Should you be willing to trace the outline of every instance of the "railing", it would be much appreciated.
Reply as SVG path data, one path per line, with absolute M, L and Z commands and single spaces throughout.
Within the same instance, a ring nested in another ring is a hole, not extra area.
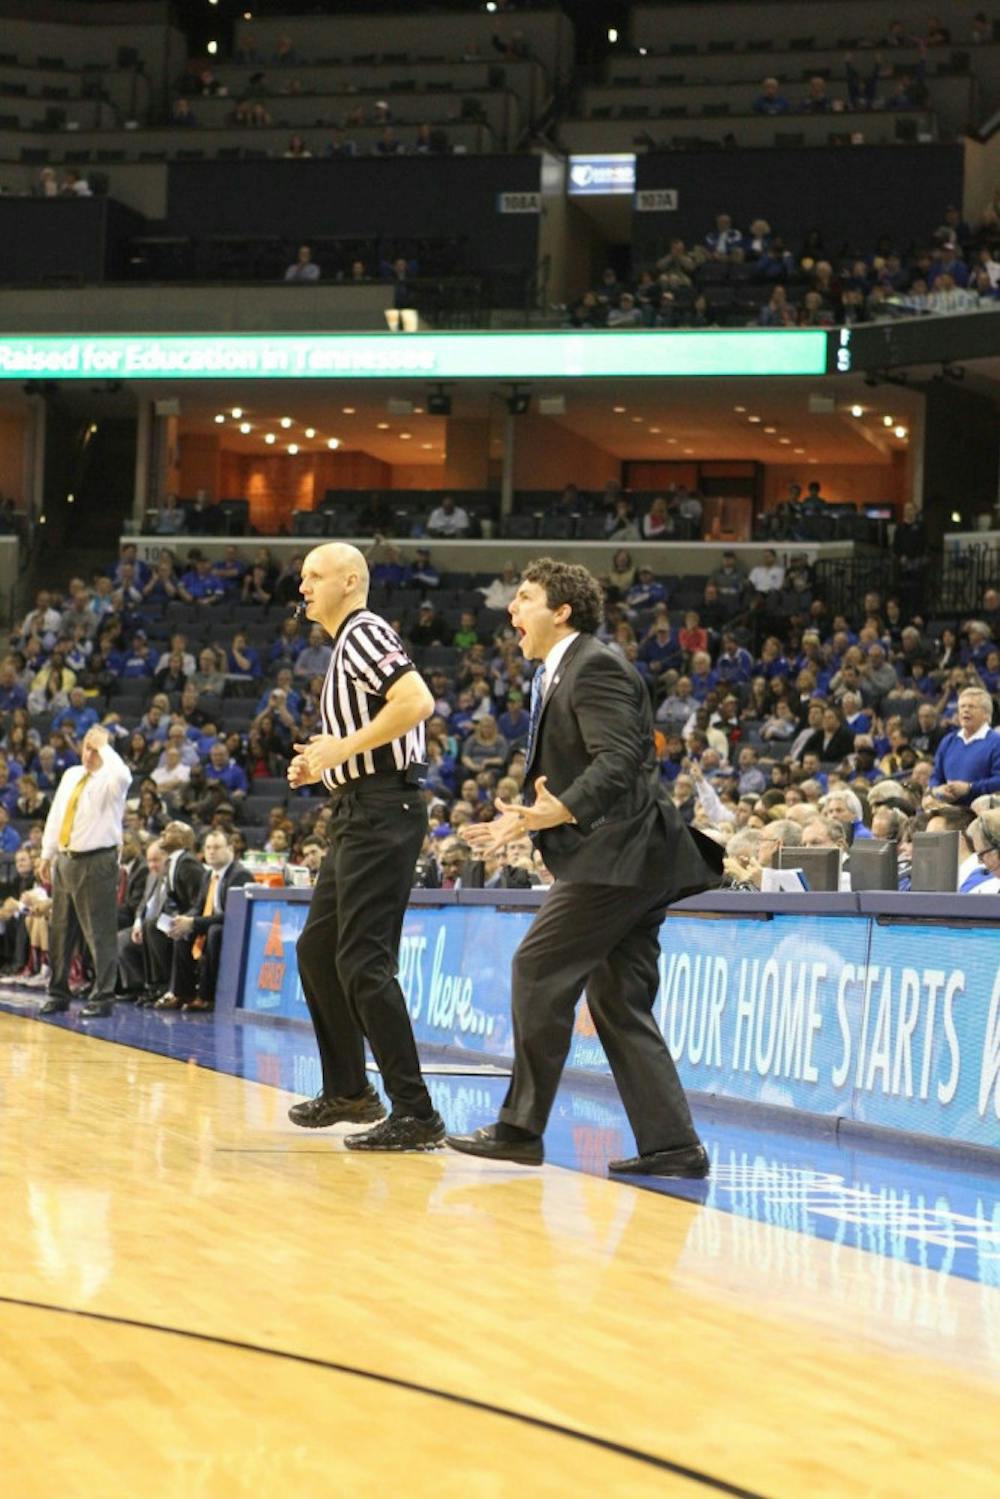
M 919 611 L 925 619 L 935 618 L 959 620 L 971 617 L 981 608 L 984 590 L 1000 584 L 1000 546 L 984 544 L 957 551 L 949 549 L 931 558 L 923 569 L 907 574 L 887 552 L 858 553 L 849 558 L 819 559 L 815 566 L 817 591 L 826 603 L 830 614 L 856 612 L 866 593 L 877 592 L 882 599 L 894 592 L 901 595 L 910 612 Z

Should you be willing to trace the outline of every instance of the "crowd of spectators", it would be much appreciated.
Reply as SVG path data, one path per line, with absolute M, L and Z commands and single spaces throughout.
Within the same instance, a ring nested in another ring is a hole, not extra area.
M 914 831 L 972 828 L 955 887 L 999 889 L 975 814 L 1000 805 L 1000 735 L 991 726 L 1000 679 L 1000 588 L 988 588 L 971 618 L 932 622 L 922 615 L 904 563 L 920 553 L 921 519 L 910 512 L 903 524 L 918 540 L 896 552 L 897 591 L 868 594 L 846 614 L 831 615 L 805 556 L 767 550 L 748 572 L 731 552 L 704 581 L 697 607 L 678 608 L 666 570 L 636 566 L 626 548 L 609 557 L 602 639 L 636 668 L 650 693 L 660 774 L 683 818 L 725 842 L 728 881 L 754 887 L 783 847 L 817 844 L 848 850 L 855 839 L 876 836 L 897 843 L 904 889 Z M 45 982 L 47 894 L 37 871 L 45 817 L 62 771 L 79 760 L 82 737 L 101 723 L 134 776 L 124 822 L 123 869 L 180 824 L 191 850 L 219 831 L 236 861 L 250 849 L 271 854 L 279 865 L 314 873 L 326 849 L 329 802 L 311 788 L 291 793 L 284 777 L 294 746 L 320 730 L 319 698 L 331 647 L 323 632 L 287 612 L 297 597 L 301 553 L 280 569 L 263 546 L 245 556 L 232 544 L 214 562 L 194 549 L 183 558 L 164 549 L 153 569 L 127 544 L 112 565 L 88 579 L 73 577 L 62 595 L 44 589 L 16 628 L 0 670 L 0 850 L 6 857 L 3 956 L 27 980 Z M 408 559 L 385 542 L 371 555 L 372 603 L 397 626 L 430 686 L 436 706 L 427 727 L 429 830 L 416 881 L 428 887 L 539 885 L 550 879 L 529 841 L 484 864 L 460 838 L 463 825 L 492 818 L 496 797 L 515 802 L 524 792 L 531 674 L 506 614 L 518 580 L 510 562 L 494 576 L 467 575 L 456 588 L 423 548 Z M 141 880 L 122 883 L 122 928 L 133 925 L 125 887 L 139 900 Z
M 654 264 L 623 277 L 612 267 L 568 309 L 569 326 L 584 328 L 702 327 L 720 326 L 825 327 L 877 321 L 902 316 L 961 312 L 1000 307 L 1000 189 L 991 196 L 974 226 L 964 220 L 960 209 L 950 204 L 924 245 L 902 246 L 887 234 L 873 247 L 826 244 L 819 230 L 811 231 L 795 249 L 762 217 L 745 228 L 736 225 L 729 214 L 721 211 L 700 244 L 675 238 Z

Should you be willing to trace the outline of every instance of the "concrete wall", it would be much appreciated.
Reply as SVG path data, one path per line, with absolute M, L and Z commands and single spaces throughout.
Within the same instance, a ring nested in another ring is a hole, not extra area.
M 585 565 L 597 574 L 607 573 L 617 548 L 602 542 L 502 541 L 432 541 L 431 554 L 440 571 L 499 571 L 508 559 L 519 569 L 542 553 Z M 707 575 L 719 566 L 723 550 L 733 550 L 749 569 L 763 558 L 765 547 L 757 544 L 725 543 L 678 544 L 639 542 L 627 548 L 638 564 L 647 564 L 662 575 Z M 153 563 L 164 545 L 182 559 L 191 546 L 211 557 L 221 556 L 231 541 L 226 538 L 182 537 L 166 538 L 142 534 L 121 537 L 122 543 L 137 543 L 140 557 Z M 239 543 L 241 554 L 248 559 L 256 545 L 266 545 L 282 565 L 291 556 L 305 552 L 313 543 L 307 538 L 250 537 Z M 846 543 L 796 543 L 778 548 L 779 557 L 787 559 L 791 553 L 807 555 L 811 561 L 853 556 L 854 544 Z M 373 545 L 372 538 L 354 538 L 357 545 L 366 550 Z M 399 544 L 408 555 L 412 550 L 412 544 Z

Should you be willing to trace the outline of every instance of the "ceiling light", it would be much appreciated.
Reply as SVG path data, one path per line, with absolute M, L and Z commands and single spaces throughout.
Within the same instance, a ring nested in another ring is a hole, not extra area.
M 695 449 L 686 447 L 684 450 L 685 454 L 692 455 Z
M 433 448 L 433 444 L 428 442 L 429 443 L 423 443 L 421 446 L 423 450 L 430 450 Z
M 890 415 L 887 414 L 882 416 L 882 423 L 885 428 L 894 426 L 894 418 Z
M 642 424 L 643 418 L 639 416 L 633 416 L 631 419 L 633 423 Z
M 759 424 L 762 422 L 762 418 L 757 415 L 749 415 L 748 418 L 748 422 L 752 424 Z
M 243 409 L 239 406 L 232 408 L 231 415 L 234 420 L 239 420 L 243 415 Z
M 674 437 L 668 437 L 666 440 L 668 444 L 676 445 L 678 440 Z
M 779 443 L 783 445 L 791 445 L 791 439 L 787 437 L 779 437 Z
M 350 415 L 354 415 L 357 409 L 352 406 L 346 406 L 342 408 L 343 414 Z
M 734 412 L 739 413 L 745 413 L 746 409 L 745 405 L 735 405 L 733 408 Z
M 276 443 L 276 437 L 274 433 L 265 434 L 264 441 L 270 445 Z
M 215 415 L 214 420 L 216 424 L 223 424 L 225 421 L 225 415 L 221 413 Z
M 424 414 L 424 406 L 415 405 L 413 408 L 413 414 Z
M 855 404 L 850 409 L 851 415 L 855 418 L 859 418 L 863 416 L 865 410 L 859 405 Z
M 649 430 L 652 435 L 659 435 L 662 430 L 660 427 L 654 427 L 650 426 Z
M 764 429 L 765 434 L 771 435 L 775 435 L 777 429 L 772 426 L 765 426 Z
M 284 417 L 280 419 L 280 426 L 284 429 L 289 429 L 293 424 L 291 417 Z
M 813 457 L 809 457 L 807 461 L 810 465 L 816 465 L 819 460 Z
M 240 423 L 240 430 L 244 435 L 249 434 L 252 430 L 251 424 L 245 421 Z
M 287 450 L 290 455 L 297 455 L 299 451 L 299 447 L 297 443 L 292 443 L 287 446 Z
M 246 22 L 252 20 L 252 12 L 246 10 L 243 14 L 243 18 Z
M 951 514 L 950 519 L 953 524 L 960 524 L 962 520 L 961 514 L 954 510 Z M 43 515 L 42 520 L 46 519 Z
M 908 435 L 908 429 L 903 425 L 896 425 L 894 429 L 894 435 L 899 439 L 905 439 Z
M 312 439 L 316 437 L 316 429 L 313 427 L 307 427 L 304 432 L 305 438 Z
M 400 432 L 399 435 L 400 440 L 410 440 L 412 437 L 412 432 Z
M 608 29 L 607 34 L 608 42 L 612 44 L 617 43 L 619 34 L 617 28 L 612 27 Z
M 340 444 L 340 440 L 335 438 L 331 438 L 327 440 L 327 445 L 328 449 L 335 450 L 339 448 Z
M 213 56 L 217 54 L 218 50 L 218 44 L 216 40 L 211 40 L 207 43 L 207 47 L 206 49 L 208 54 Z
M 805 453 L 804 447 L 795 447 L 795 453 L 801 455 Z
M 618 405 L 611 408 L 615 414 L 624 414 L 627 409 L 625 406 Z
M 377 429 L 381 431 L 385 431 L 389 430 L 390 426 L 389 422 L 378 422 L 377 425 Z

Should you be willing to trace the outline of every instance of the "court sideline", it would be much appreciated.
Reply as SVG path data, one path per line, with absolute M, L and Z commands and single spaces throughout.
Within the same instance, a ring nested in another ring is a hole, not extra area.
M 0 1016 L 0 1214 L 7 1230 L 0 1284 L 0 1403 L 5 1411 L 0 1460 L 17 1499 L 59 1495 L 271 1495 L 321 1483 L 327 1493 L 388 1486 L 417 1495 L 746 1493 L 768 1495 L 911 1494 L 947 1486 L 964 1496 L 995 1492 L 991 1431 L 1000 1362 L 1000 1291 L 996 1286 L 706 1206 L 552 1166 L 535 1173 L 446 1154 L 373 1160 L 350 1155 L 337 1136 L 304 1136 L 285 1121 L 286 1091 L 6 1013 Z

